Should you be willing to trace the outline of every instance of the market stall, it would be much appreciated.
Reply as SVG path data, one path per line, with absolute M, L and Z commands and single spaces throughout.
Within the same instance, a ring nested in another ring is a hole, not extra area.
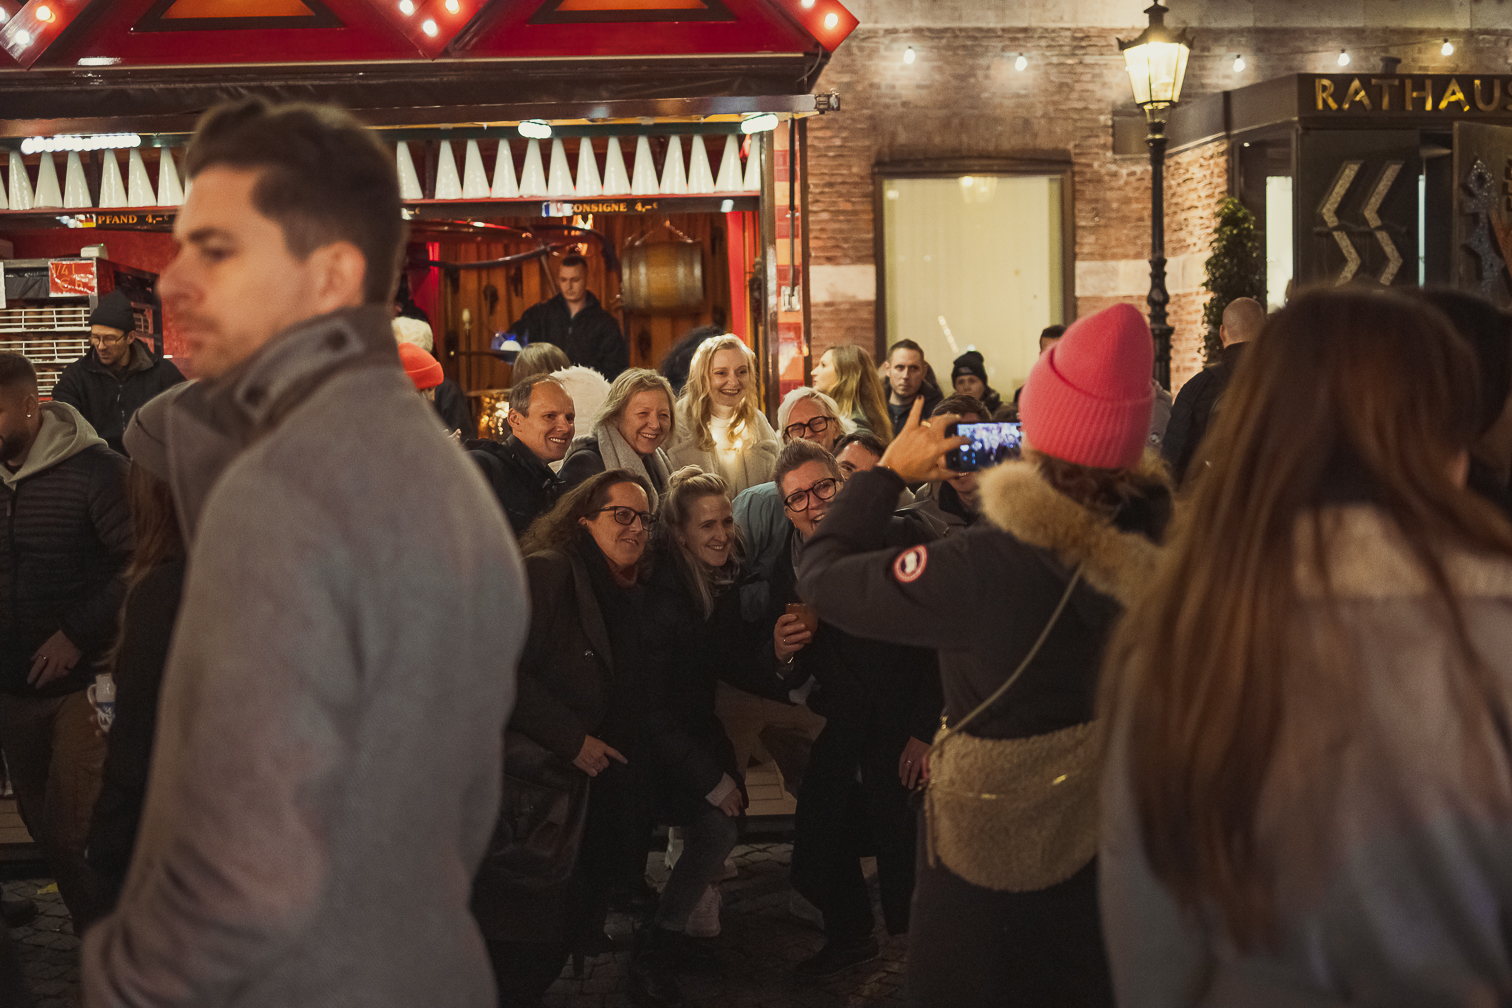
M 105 244 L 111 258 L 154 273 L 171 261 L 173 209 L 183 200 L 182 149 L 199 113 L 216 102 L 255 92 L 277 100 L 323 100 L 350 108 L 392 145 L 412 233 L 405 281 L 415 302 L 430 314 L 443 367 L 469 391 L 507 385 L 509 367 L 489 350 L 528 305 L 555 294 L 553 259 L 580 250 L 590 262 L 589 287 L 620 320 L 634 365 L 654 366 L 677 338 L 698 324 L 717 324 L 737 333 L 758 351 L 768 406 L 808 374 L 804 146 L 806 117 L 838 110 L 839 96 L 811 94 L 818 71 L 858 22 L 837 0 L 68 0 L 47 3 L 0 0 L 0 84 L 7 96 L 7 119 L 0 123 L 1 234 L 22 258 L 77 254 L 84 245 Z M 170 317 L 163 335 L 168 354 L 179 352 Z

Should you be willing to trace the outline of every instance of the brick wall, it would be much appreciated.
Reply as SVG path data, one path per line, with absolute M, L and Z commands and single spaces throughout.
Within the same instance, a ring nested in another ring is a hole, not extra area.
M 1168 258 L 1191 254 L 1205 258 L 1215 223 L 1215 214 L 1229 190 L 1228 142 L 1219 141 L 1181 152 L 1169 158 L 1165 166 L 1166 246 Z M 1202 324 L 1202 310 L 1209 296 L 1205 290 L 1198 289 L 1173 294 L 1168 307 L 1168 321 L 1174 328 L 1171 361 L 1173 388 L 1177 388 L 1203 367 L 1205 330 Z
M 864 24 L 835 53 L 816 90 L 839 90 L 844 111 L 810 120 L 810 222 L 813 301 L 811 340 L 816 355 L 835 343 L 874 344 L 874 303 L 853 281 L 841 292 L 826 295 L 825 268 L 873 265 L 873 166 L 878 162 L 971 157 L 1069 157 L 1073 163 L 1076 261 L 1086 264 L 1147 259 L 1149 252 L 1149 169 L 1146 158 L 1112 155 L 1112 115 L 1136 114 L 1115 39 L 1135 35 L 1139 29 L 1053 25 L 965 24 L 962 4 L 914 3 L 902 16 L 885 5 L 871 4 L 886 16 L 879 25 L 863 1 L 854 4 Z M 1184 94 L 1193 97 L 1296 72 L 1333 70 L 1340 44 L 1351 46 L 1359 67 L 1373 67 L 1387 50 L 1405 58 L 1404 69 L 1426 72 L 1504 69 L 1512 52 L 1512 30 L 1499 26 L 1464 29 L 1198 27 Z M 1174 155 L 1167 161 L 1167 252 L 1180 276 L 1173 276 L 1170 320 L 1174 326 L 1173 379 L 1178 384 L 1201 367 L 1201 265 L 1217 205 L 1227 192 L 1226 144 L 1218 143 Z M 1145 288 L 1125 283 L 1110 296 L 1077 296 L 1079 316 L 1123 300 L 1143 308 Z M 1440 34 L 1453 34 L 1459 48 L 1452 58 L 1439 55 Z M 1249 68 L 1238 75 L 1231 70 L 1234 53 L 1243 52 Z M 1012 67 L 1019 52 L 1030 60 L 1023 73 Z M 1177 0 L 1172 24 L 1181 24 L 1184 5 Z M 916 23 L 916 19 L 948 19 L 955 25 Z M 901 60 L 910 45 L 917 57 L 911 66 Z

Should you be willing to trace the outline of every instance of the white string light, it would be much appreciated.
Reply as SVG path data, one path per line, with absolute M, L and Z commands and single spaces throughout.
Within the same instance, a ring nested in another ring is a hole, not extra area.
M 1448 38 L 1444 38 L 1441 50 L 1442 55 L 1447 56 L 1453 55 L 1455 48 Z
M 1338 58 L 1337 62 L 1339 66 L 1347 66 L 1350 62 L 1350 56 L 1346 50 L 1341 49 Z
M 903 56 L 903 62 L 908 65 L 914 64 L 916 57 L 915 50 L 911 46 L 907 47 Z
M 21 144 L 21 153 L 26 154 L 41 152 L 70 151 L 84 151 L 104 149 L 140 147 L 142 142 L 139 134 L 115 133 L 116 134 L 78 135 L 61 135 L 50 137 L 33 137 L 23 140 Z
M 438 34 L 438 27 L 435 21 L 431 19 L 426 19 L 422 25 L 422 29 L 427 36 L 434 37 Z
M 407 16 L 415 14 L 416 9 L 413 0 L 400 0 L 398 6 L 402 14 Z
M 1233 72 L 1240 73 L 1246 69 L 1246 64 L 1242 54 L 1236 54 L 1233 64 Z
M 839 15 L 833 11 L 825 15 L 824 22 L 825 29 L 834 29 L 839 23 Z
M 1017 57 L 1014 64 L 1015 70 L 1021 72 L 1026 70 L 1028 63 L 1027 57 L 1021 52 Z

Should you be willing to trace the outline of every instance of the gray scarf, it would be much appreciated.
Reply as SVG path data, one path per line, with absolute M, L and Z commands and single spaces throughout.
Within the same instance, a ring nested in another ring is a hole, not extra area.
M 646 459 L 632 448 L 614 425 L 605 423 L 597 426 L 594 433 L 606 471 L 614 469 L 626 469 L 646 479 L 650 491 L 649 498 L 650 509 L 654 512 L 658 509 L 659 494 L 656 488 L 666 486 L 670 477 L 670 467 L 668 459 L 662 448 L 658 447 L 650 458 L 656 474 L 647 471 Z

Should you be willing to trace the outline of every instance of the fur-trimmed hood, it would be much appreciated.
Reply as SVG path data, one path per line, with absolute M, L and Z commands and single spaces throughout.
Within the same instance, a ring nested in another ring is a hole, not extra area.
M 1003 463 L 984 474 L 981 484 L 983 514 L 997 527 L 1028 544 L 1053 551 L 1067 567 L 1084 566 L 1084 578 L 1090 586 L 1128 606 L 1138 599 L 1156 565 L 1160 548 L 1146 533 L 1121 530 L 1109 519 L 1077 503 L 1047 483 L 1032 460 Z M 1169 496 L 1163 462 L 1152 451 L 1145 452 L 1137 473 L 1162 493 Z

